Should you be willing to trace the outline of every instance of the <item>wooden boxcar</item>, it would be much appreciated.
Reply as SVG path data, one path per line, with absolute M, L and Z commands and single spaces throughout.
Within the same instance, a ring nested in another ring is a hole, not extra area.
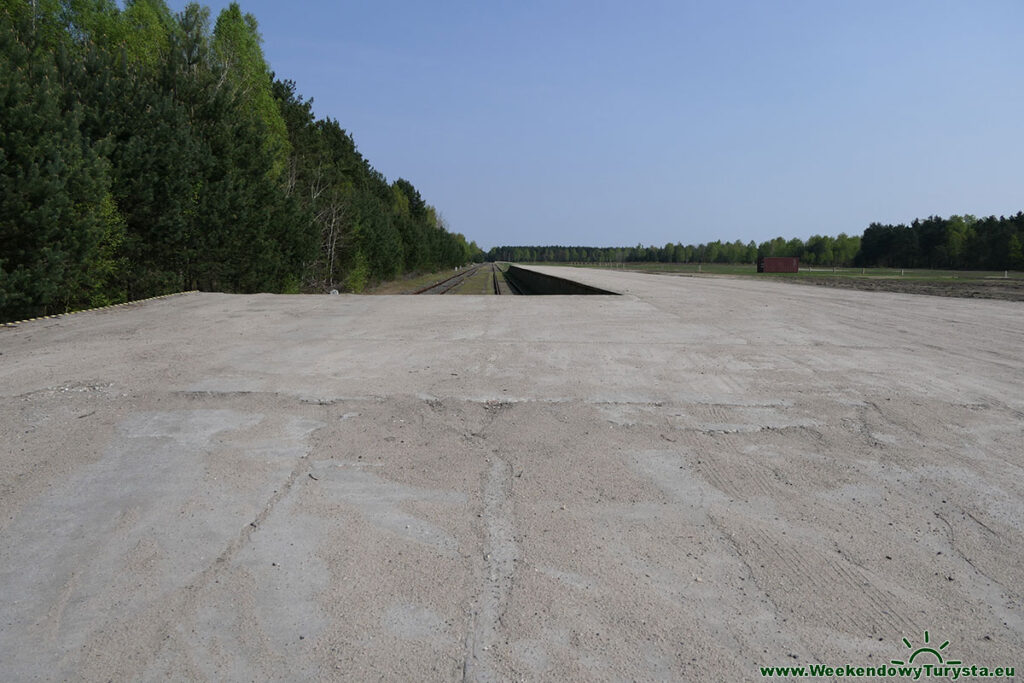
M 799 269 L 799 259 L 796 257 L 763 257 L 758 260 L 757 268 L 757 272 L 762 273 L 796 273 Z

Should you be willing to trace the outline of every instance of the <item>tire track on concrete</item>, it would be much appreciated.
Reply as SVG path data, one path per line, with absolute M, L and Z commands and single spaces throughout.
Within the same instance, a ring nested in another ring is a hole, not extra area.
M 463 674 L 463 681 L 491 681 L 506 680 L 508 676 L 499 671 L 495 647 L 501 627 L 501 620 L 506 610 L 514 579 L 515 564 L 519 556 L 514 533 L 513 503 L 511 496 L 512 466 L 500 458 L 495 458 L 491 464 L 483 494 L 484 509 L 483 514 L 487 537 L 484 553 L 483 582 L 467 637 Z
M 750 461 L 749 455 L 717 457 L 713 454 L 701 456 L 696 462 L 694 467 L 707 482 L 727 495 L 738 500 L 748 501 L 752 498 L 769 497 L 778 492 L 771 478 L 766 472 L 766 468 Z
M 909 605 L 876 582 L 870 573 L 856 567 L 845 560 L 840 561 L 826 555 L 816 548 L 793 542 L 750 523 L 743 524 L 733 519 L 715 519 L 754 573 L 755 580 L 777 605 L 781 605 L 788 611 L 842 630 L 863 635 L 914 632 L 917 627 L 908 615 L 913 612 Z M 856 604 L 835 600 L 838 586 L 840 595 L 859 595 L 863 602 Z M 760 558 L 763 563 L 756 562 L 753 558 Z

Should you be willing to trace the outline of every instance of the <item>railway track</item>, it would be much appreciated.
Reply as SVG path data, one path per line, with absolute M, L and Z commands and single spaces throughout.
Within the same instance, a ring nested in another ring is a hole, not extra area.
M 494 262 L 493 266 L 495 294 L 518 295 L 522 294 L 519 288 L 509 279 L 505 277 L 504 271 Z
M 447 293 L 459 285 L 484 267 L 493 264 L 481 264 L 465 269 L 446 279 L 432 285 L 423 288 L 414 292 L 414 294 L 420 294 L 437 295 Z
M 520 294 L 519 290 L 504 277 L 504 272 L 494 263 L 484 263 L 464 269 L 446 279 L 415 291 L 414 294 L 438 295 L 451 293 L 467 280 L 477 274 L 483 269 L 489 269 L 491 276 L 491 288 L 495 295 L 505 295 Z

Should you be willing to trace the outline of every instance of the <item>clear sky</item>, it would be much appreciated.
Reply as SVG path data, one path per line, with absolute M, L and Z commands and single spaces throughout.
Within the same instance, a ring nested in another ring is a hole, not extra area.
M 1024 3 L 1020 0 L 874 0 L 597 2 L 469 0 L 366 2 L 243 0 L 240 6 L 258 18 L 270 67 L 313 101 L 317 116 L 337 118 L 372 164 L 391 180 L 407 177 L 450 225 L 485 248 L 502 244 L 630 245 L 839 234 L 860 234 L 871 221 L 903 222 L 933 214 L 1009 215 L 1024 209 Z M 228 2 L 205 3 L 216 13 Z

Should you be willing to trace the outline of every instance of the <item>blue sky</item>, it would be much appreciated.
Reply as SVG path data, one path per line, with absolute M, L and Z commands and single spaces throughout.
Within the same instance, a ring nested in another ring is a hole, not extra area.
M 300 2 L 253 0 L 239 4 L 259 20 L 267 60 L 278 76 L 292 79 L 320 117 L 333 117 L 352 134 L 360 150 L 390 180 L 405 176 L 451 226 L 485 248 L 501 244 L 633 245 L 802 237 L 814 234 L 860 234 L 871 221 L 902 222 L 934 214 L 1012 214 L 1024 208 L 1024 1 L 862 0 L 647 2 Z M 227 2 L 208 2 L 215 15 Z

